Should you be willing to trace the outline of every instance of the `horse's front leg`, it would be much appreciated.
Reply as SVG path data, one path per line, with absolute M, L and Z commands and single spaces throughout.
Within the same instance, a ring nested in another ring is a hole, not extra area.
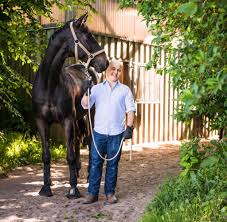
M 71 187 L 67 196 L 69 199 L 82 197 L 81 196 L 79 191 L 77 188 L 77 177 L 76 172 L 77 168 L 76 161 L 76 154 L 74 148 L 75 130 L 75 128 L 74 123 L 72 119 L 66 119 L 64 122 L 64 128 L 66 137 L 67 147 L 67 161 L 69 166 L 70 182 Z
M 37 119 L 36 122 L 40 136 L 41 136 L 42 146 L 42 158 L 44 166 L 43 170 L 44 176 L 44 184 L 41 189 L 39 193 L 39 195 L 49 197 L 53 195 L 50 186 L 51 186 L 50 171 L 50 159 L 49 140 L 49 124 L 45 121 L 42 119 Z

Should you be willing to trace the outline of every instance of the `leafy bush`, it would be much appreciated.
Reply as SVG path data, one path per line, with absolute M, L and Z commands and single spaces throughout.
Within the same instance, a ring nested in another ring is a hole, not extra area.
M 145 214 L 141 220 L 141 222 L 154 221 L 166 221 L 164 222 L 173 221 L 185 222 L 190 221 L 214 221 L 216 222 L 225 220 L 227 216 L 226 208 L 227 200 L 227 180 L 226 182 L 227 175 L 226 171 L 227 149 L 227 142 L 223 140 L 222 142 L 212 141 L 210 144 L 206 145 L 201 144 L 198 139 L 182 144 L 180 151 L 181 161 L 180 163 L 184 168 L 180 176 L 170 179 L 163 184 L 155 198 L 149 205 Z
M 42 148 L 40 142 L 34 137 L 26 137 L 26 136 L 19 133 L 11 133 L 5 134 L 1 133 L 0 136 L 0 176 L 3 175 L 7 174 L 8 171 L 18 166 L 37 163 L 42 161 Z M 67 157 L 66 156 L 66 149 L 64 146 L 60 145 L 51 145 L 51 159 L 54 160 Z
M 177 107 L 175 111 L 177 119 L 184 122 L 190 122 L 196 116 L 204 117 L 210 118 L 208 122 L 210 129 L 220 130 L 220 138 L 223 138 L 223 131 L 227 131 L 227 68 L 226 63 L 227 57 L 226 48 L 227 44 L 226 25 L 227 7 L 226 0 L 221 0 L 197 1 L 191 0 L 187 1 L 177 0 L 160 1 L 154 0 L 142 0 L 138 1 L 126 0 L 118 0 L 121 7 L 127 7 L 131 5 L 135 7 L 140 15 L 142 15 L 152 36 L 152 43 L 153 49 L 152 60 L 147 64 L 147 68 L 158 67 L 158 73 L 166 73 L 171 77 L 171 81 L 178 95 Z M 165 61 L 164 67 L 160 67 L 159 62 L 163 54 L 161 50 L 165 53 Z
M 68 10 L 73 12 L 77 7 L 77 10 L 84 9 L 85 6 L 87 10 L 95 11 L 91 3 L 94 3 L 94 0 L 84 0 L 80 1 L 74 0 L 63 0 L 65 1 L 53 0 L 38 1 L 30 0 L 8 0 L 6 1 L 1 1 L 0 6 L 0 30 L 1 28 L 0 37 L 1 41 L 0 48 L 0 107 L 6 109 L 14 117 L 23 122 L 23 117 L 15 103 L 18 102 L 17 92 L 24 90 L 28 96 L 31 94 L 31 85 L 25 75 L 25 73 L 33 72 L 37 71 L 40 60 L 45 48 L 46 48 L 47 40 L 44 27 L 40 23 L 40 15 L 49 18 L 54 22 L 58 22 L 57 20 L 53 20 L 52 13 L 52 7 L 54 6 L 64 11 Z M 28 67 L 30 71 L 26 70 Z

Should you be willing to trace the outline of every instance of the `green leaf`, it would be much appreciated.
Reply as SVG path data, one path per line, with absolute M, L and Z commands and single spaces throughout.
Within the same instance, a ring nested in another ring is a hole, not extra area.
M 198 163 L 199 159 L 198 161 L 198 158 L 194 157 L 191 157 L 191 162 L 192 164 L 197 163 Z
M 193 2 L 190 2 L 183 4 L 178 7 L 176 11 L 176 13 L 182 13 L 186 15 L 188 17 L 194 15 L 197 11 L 197 5 Z
M 199 72 L 202 73 L 204 73 L 206 66 L 205 64 L 201 64 L 199 68 Z
M 224 157 L 227 158 L 227 152 L 223 152 Z
M 227 192 L 224 192 L 220 193 L 222 198 L 224 199 L 227 198 Z
M 206 158 L 201 162 L 200 167 L 203 168 L 210 167 L 216 164 L 219 160 L 219 158 L 215 156 L 210 156 Z

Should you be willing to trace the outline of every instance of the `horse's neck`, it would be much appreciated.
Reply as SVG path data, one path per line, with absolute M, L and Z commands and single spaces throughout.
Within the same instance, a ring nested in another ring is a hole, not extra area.
M 62 43 L 64 41 L 61 41 L 62 37 L 60 33 L 58 34 L 53 39 L 52 36 L 49 42 L 48 47 L 47 49 L 46 49 L 44 57 L 42 62 L 41 63 L 40 68 L 40 72 L 44 74 L 44 75 L 48 75 L 48 74 L 50 70 L 51 65 L 56 56 L 59 51 L 60 49 L 61 51 Z
M 46 89 L 47 90 L 51 92 L 58 83 L 59 81 L 59 76 L 60 74 L 65 60 L 68 56 L 68 51 L 65 42 L 61 41 L 60 37 L 56 36 L 55 39 L 51 40 L 47 49 L 43 60 L 40 66 L 39 73 L 39 77 L 40 79 L 43 83 Z
M 48 89 L 51 94 L 55 88 L 59 83 L 60 79 L 60 76 L 62 72 L 62 68 L 64 64 L 65 59 L 68 57 L 68 52 L 67 48 L 64 43 L 58 52 L 51 63 L 48 75 Z

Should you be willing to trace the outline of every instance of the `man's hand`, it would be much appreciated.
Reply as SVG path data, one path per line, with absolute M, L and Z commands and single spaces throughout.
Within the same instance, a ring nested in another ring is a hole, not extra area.
M 82 87 L 85 92 L 86 96 L 87 94 L 88 88 L 90 93 L 91 93 L 92 83 L 92 81 L 90 80 L 84 80 L 82 84 Z
M 124 139 L 131 139 L 132 138 L 133 128 L 134 127 L 130 126 L 132 127 L 128 126 L 127 127 L 123 134 Z

